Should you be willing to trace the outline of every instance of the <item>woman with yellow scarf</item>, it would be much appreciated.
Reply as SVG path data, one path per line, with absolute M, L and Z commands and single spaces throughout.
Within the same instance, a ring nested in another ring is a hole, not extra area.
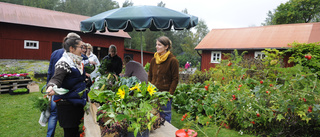
M 170 39 L 169 38 L 165 36 L 160 36 L 156 41 L 156 47 L 157 51 L 154 55 L 154 56 L 151 60 L 150 66 L 149 70 L 148 81 L 155 85 L 159 90 L 160 91 L 166 91 L 170 92 L 171 95 L 173 95 L 178 83 L 179 79 L 179 63 L 177 59 L 175 57 L 170 51 L 172 47 L 172 43 Z M 170 99 L 167 104 L 167 105 L 162 107 L 163 111 L 159 113 L 161 116 L 165 118 L 165 120 L 171 123 L 171 106 L 172 100 Z

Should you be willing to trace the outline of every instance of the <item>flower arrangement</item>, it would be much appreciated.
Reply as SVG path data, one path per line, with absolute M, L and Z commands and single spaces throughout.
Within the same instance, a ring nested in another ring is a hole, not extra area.
M 160 117 L 159 112 L 161 106 L 167 103 L 168 99 L 172 97 L 168 92 L 157 92 L 157 88 L 150 83 L 144 83 L 146 82 L 139 83 L 137 77 L 125 78 L 120 78 L 119 81 L 112 82 L 108 79 L 113 79 L 114 75 L 109 74 L 108 76 L 102 76 L 94 85 L 94 89 L 91 90 L 88 95 L 90 99 L 94 101 L 99 102 L 101 106 L 98 109 L 97 116 L 97 120 L 102 129 L 102 134 L 109 134 L 114 133 L 117 135 L 125 135 L 130 132 L 133 132 L 135 136 L 149 130 L 158 128 L 159 126 L 164 124 L 164 119 Z
M 28 75 L 30 74 L 26 73 L 19 73 L 21 74 L 17 73 L 12 73 L 14 74 L 0 74 L 0 80 L 15 79 L 20 79 L 18 78 L 22 79 L 30 77 Z

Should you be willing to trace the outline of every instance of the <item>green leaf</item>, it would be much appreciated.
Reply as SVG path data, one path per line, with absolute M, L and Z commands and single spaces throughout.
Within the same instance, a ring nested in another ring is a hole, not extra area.
M 283 119 L 285 119 L 282 114 L 278 114 L 277 117 L 277 119 L 279 122 Z
M 301 111 L 297 111 L 297 113 L 301 118 L 305 116 L 306 116 L 305 112 Z

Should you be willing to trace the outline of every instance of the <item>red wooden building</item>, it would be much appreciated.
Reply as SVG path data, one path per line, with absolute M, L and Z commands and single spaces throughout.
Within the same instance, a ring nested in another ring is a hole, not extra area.
M 244 28 L 222 29 L 212 29 L 205 37 L 195 48 L 195 50 L 202 50 L 201 59 L 201 70 L 207 69 L 207 70 L 211 67 L 215 67 L 215 64 L 221 63 L 221 59 L 225 59 L 223 53 L 230 53 L 237 49 L 239 53 L 245 51 L 249 52 L 243 56 L 246 58 L 263 58 L 264 56 L 263 50 L 267 48 L 274 48 L 279 50 L 283 50 L 289 48 L 289 44 L 294 42 L 303 43 L 312 43 L 320 41 L 320 23 L 301 23 L 299 24 L 291 24 L 277 25 L 254 27 Z M 284 58 L 285 67 L 290 66 L 287 62 L 288 56 Z
M 49 60 L 52 52 L 57 49 L 61 48 L 63 38 L 70 32 L 74 32 L 80 35 L 84 42 L 89 43 L 94 47 L 94 53 L 101 59 L 108 54 L 108 47 L 112 44 L 116 45 L 118 50 L 118 55 L 122 58 L 128 54 L 132 56 L 134 60 L 140 62 L 140 51 L 127 49 L 124 48 L 124 39 L 130 39 L 131 37 L 125 32 L 121 31 L 117 32 L 94 33 L 84 33 L 80 32 L 80 22 L 90 17 L 79 15 L 61 12 L 38 8 L 31 7 L 0 2 L 0 48 L 1 46 L 0 55 L 0 59 L 24 59 L 45 60 Z M 149 62 L 154 53 L 144 52 L 144 63 Z

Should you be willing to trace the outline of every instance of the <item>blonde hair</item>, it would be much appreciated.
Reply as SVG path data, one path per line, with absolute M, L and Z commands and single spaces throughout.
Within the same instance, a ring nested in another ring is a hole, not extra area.
M 115 45 L 111 44 L 109 48 L 109 51 L 112 49 L 116 50 L 114 51 L 117 52 L 117 49 Z
M 86 47 L 87 47 L 87 52 L 86 54 L 88 57 L 91 53 L 92 52 L 93 54 L 93 48 L 90 43 L 85 43 Z M 90 47 L 90 50 L 88 50 L 89 49 Z

